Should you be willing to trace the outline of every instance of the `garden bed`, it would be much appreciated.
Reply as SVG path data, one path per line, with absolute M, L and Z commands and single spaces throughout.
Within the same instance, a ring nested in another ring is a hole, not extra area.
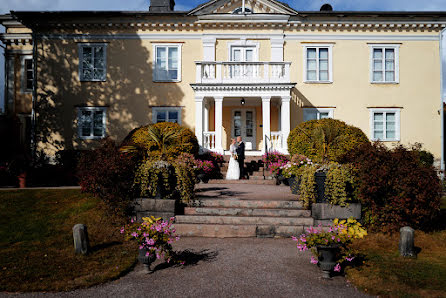
M 137 251 L 132 243 L 122 241 L 118 225 L 114 224 L 111 218 L 105 215 L 99 200 L 80 193 L 80 190 L 34 190 L 8 191 L 0 191 L 0 281 L 0 291 L 15 292 L 44 291 L 66 291 L 102 283 L 119 277 L 131 270 L 135 263 Z M 86 224 L 88 228 L 92 253 L 86 256 L 75 256 L 73 247 L 72 226 L 78 223 Z

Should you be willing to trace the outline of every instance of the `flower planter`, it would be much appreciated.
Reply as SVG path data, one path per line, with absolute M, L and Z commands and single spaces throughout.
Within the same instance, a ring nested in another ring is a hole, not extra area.
M 179 203 L 174 200 L 147 198 L 136 198 L 133 203 L 133 211 L 137 221 L 141 223 L 143 217 L 155 216 L 156 218 L 160 217 L 165 220 L 169 219 L 177 214 L 182 214 L 183 212 Z
M 339 250 L 339 246 L 317 246 L 317 250 L 319 257 L 318 256 L 319 265 L 321 269 L 323 272 L 323 278 L 331 278 L 331 273 L 333 270 L 336 264 L 336 256 Z
M 155 255 L 147 256 L 146 255 L 148 251 L 147 249 L 139 249 L 138 252 L 138 261 L 143 264 L 144 268 L 144 269 L 146 272 L 150 272 L 151 271 L 150 268 L 151 264 L 156 260 L 156 256 Z
M 326 173 L 324 172 L 316 172 L 315 175 L 316 189 L 317 197 L 316 199 L 317 203 L 326 203 L 329 201 L 328 200 L 325 195 L 325 187 Z
M 198 173 L 197 178 L 204 183 L 208 183 L 209 181 L 209 177 L 205 174 L 199 174 Z
M 344 207 L 336 205 L 332 205 L 329 203 L 317 203 L 312 205 L 312 216 L 315 220 L 315 224 L 321 223 L 322 224 L 327 223 L 331 223 L 332 220 L 337 218 L 340 219 L 347 219 L 351 217 L 355 218 L 357 220 L 361 219 L 361 203 L 351 203 L 347 206 Z
M 299 194 L 300 186 L 300 179 L 297 177 L 291 177 L 287 179 L 289 187 L 290 187 L 292 194 Z

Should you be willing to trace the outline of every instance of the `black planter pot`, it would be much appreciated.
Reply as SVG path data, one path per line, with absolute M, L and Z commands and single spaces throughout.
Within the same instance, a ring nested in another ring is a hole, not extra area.
M 299 178 L 297 177 L 291 177 L 287 179 L 288 184 L 290 187 L 292 194 L 299 194 L 300 186 L 300 182 L 301 182 Z
M 205 174 L 199 174 L 198 173 L 197 178 L 204 183 L 208 183 L 209 181 L 209 177 Z
M 152 263 L 156 260 L 156 255 L 146 256 L 146 254 L 148 250 L 146 249 L 139 249 L 138 252 L 138 261 L 143 264 L 144 268 L 146 272 L 150 272 L 150 267 Z
M 317 198 L 317 203 L 326 203 L 329 201 L 328 200 L 325 195 L 325 187 L 326 173 L 324 172 L 316 172 L 315 175 L 316 188 Z
M 323 272 L 323 278 L 331 278 L 331 273 L 333 270 L 336 264 L 336 256 L 339 250 L 339 246 L 317 246 L 317 250 L 319 257 L 318 256 L 319 265 Z

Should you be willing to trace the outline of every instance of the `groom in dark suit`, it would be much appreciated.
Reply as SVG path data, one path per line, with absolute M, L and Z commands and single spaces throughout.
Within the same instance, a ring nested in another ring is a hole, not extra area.
M 244 174 L 244 169 L 245 151 L 245 145 L 243 141 L 241 136 L 238 136 L 237 139 L 238 146 L 236 150 L 238 163 L 239 163 L 240 173 L 240 178 L 238 179 L 242 179 L 245 177 Z

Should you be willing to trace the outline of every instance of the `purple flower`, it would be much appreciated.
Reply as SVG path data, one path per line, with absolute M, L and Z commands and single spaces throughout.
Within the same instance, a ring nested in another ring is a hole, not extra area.
M 318 260 L 314 257 L 312 255 L 310 262 L 312 264 L 318 264 Z
M 348 257 L 347 256 L 346 261 L 350 262 L 353 261 L 355 257 Z
M 131 237 L 132 236 L 136 238 L 139 236 L 136 232 L 132 232 L 134 233 L 131 233 Z
M 338 262 L 334 268 L 334 271 L 339 272 L 341 271 L 341 267 L 339 263 Z
M 123 226 L 120 230 L 120 232 L 122 235 L 125 231 L 125 229 Z
M 146 242 L 149 246 L 153 246 L 155 243 L 156 242 L 152 239 L 147 240 Z

